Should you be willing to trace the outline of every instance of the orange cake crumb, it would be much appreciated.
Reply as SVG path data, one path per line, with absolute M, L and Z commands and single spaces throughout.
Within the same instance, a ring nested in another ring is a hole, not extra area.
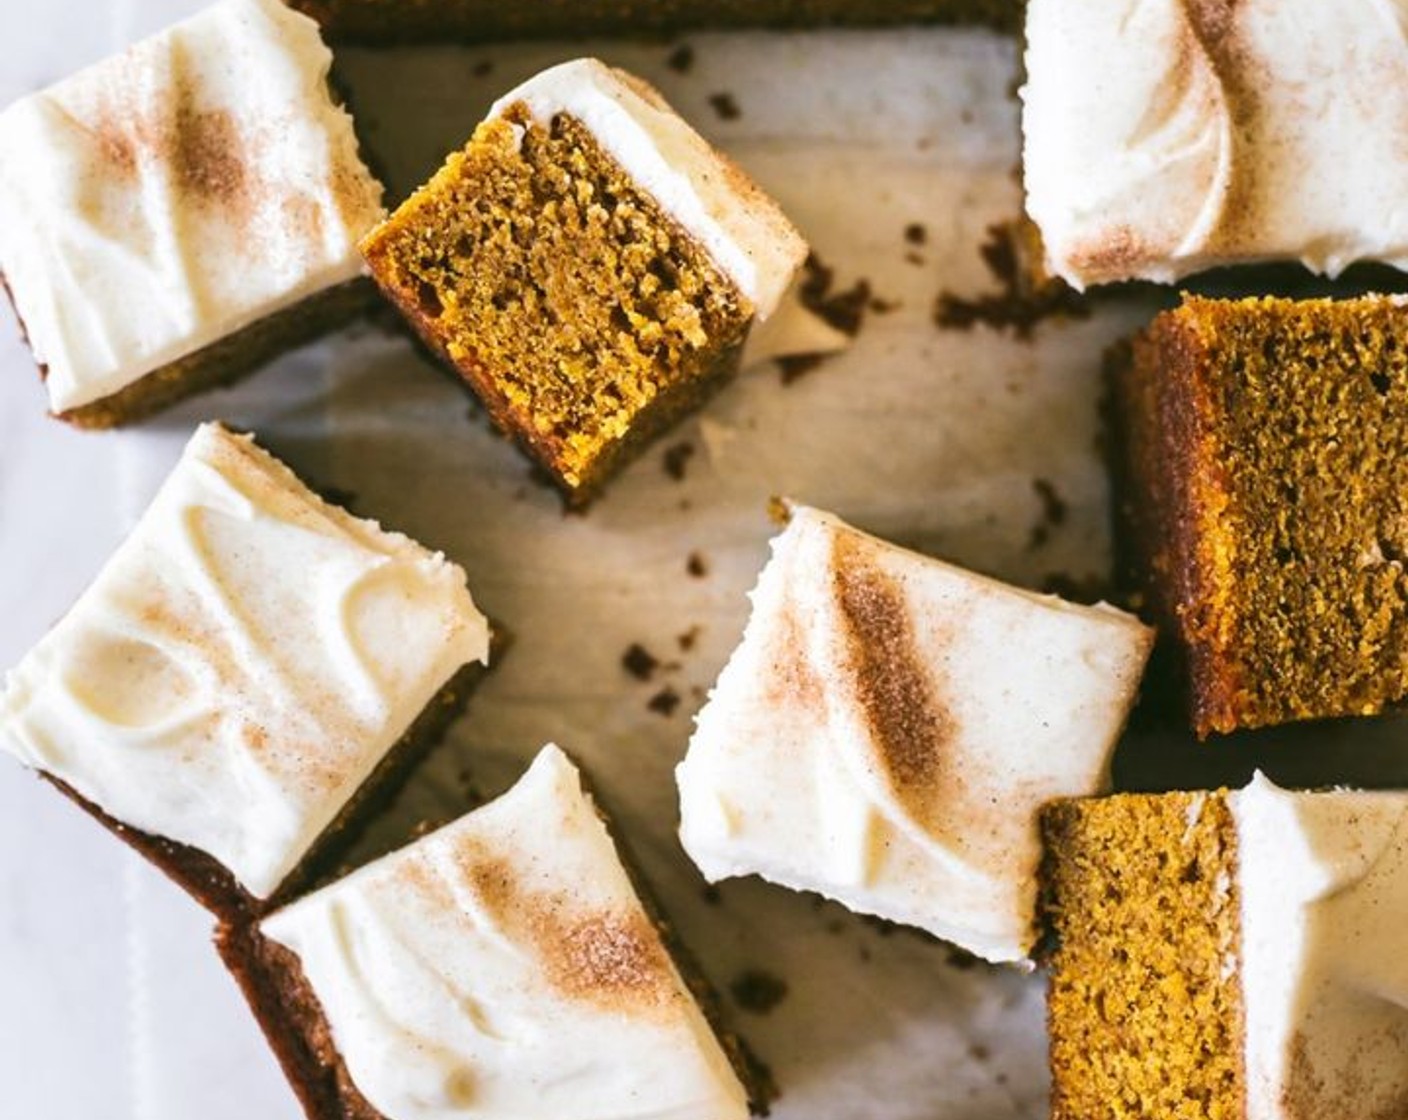
M 545 467 L 572 501 L 582 501 L 642 443 L 699 402 L 735 370 L 755 309 L 706 252 L 643 193 L 578 120 L 562 112 L 547 126 L 535 122 L 521 103 L 482 125 L 431 181 L 366 238 L 362 247 L 375 278 L 427 343 L 449 362 L 482 399 L 493 419 Z

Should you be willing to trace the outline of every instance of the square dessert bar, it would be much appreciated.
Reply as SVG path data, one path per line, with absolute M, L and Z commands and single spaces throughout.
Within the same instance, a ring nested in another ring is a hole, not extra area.
M 578 60 L 546 71 L 501 99 L 467 145 L 362 243 L 373 277 L 423 338 L 476 392 L 495 421 L 547 470 L 571 500 L 584 501 L 633 450 L 701 401 L 735 371 L 751 328 L 774 312 L 806 255 L 806 244 L 772 201 L 688 126 L 645 83 L 593 60 Z
M 1244 790 L 1136 795 L 1058 802 L 1045 810 L 1044 916 L 1052 935 L 1048 997 L 1053 1120 L 1377 1120 L 1408 1115 L 1408 973 L 1402 950 L 1403 917 L 1408 911 L 1408 793 L 1343 791 L 1303 793 L 1280 790 L 1259 774 Z
M 1408 308 L 1396 298 L 1370 297 L 1343 301 L 1185 299 L 1180 308 L 1162 314 L 1112 361 L 1123 465 L 1121 511 L 1127 543 L 1154 613 L 1186 662 L 1192 722 L 1199 736 L 1298 720 L 1373 714 L 1408 695 L 1408 497 Z
M 835 24 L 868 26 L 907 22 L 981 23 L 1009 30 L 1020 24 L 1021 0 L 535 0 L 531 3 L 504 4 L 501 0 L 291 0 L 293 6 L 321 21 L 329 34 L 374 46 L 409 39 L 430 41 L 602 35 L 649 35 L 699 28 L 766 27 L 806 27 Z
M 226 381 L 366 307 L 375 292 L 364 282 L 356 241 L 383 216 L 380 186 L 360 160 L 352 120 L 331 98 L 326 80 L 332 60 L 314 22 L 274 0 L 222 0 L 213 7 L 0 112 L 0 272 L 45 380 L 51 408 L 59 417 L 85 427 L 108 427 L 136 420 L 202 387 Z
M 0 748 L 37 770 L 137 847 L 203 903 L 223 916 L 259 909 L 304 874 L 457 712 L 476 668 L 487 661 L 489 632 L 458 567 L 406 538 L 326 504 L 249 438 L 206 424 L 195 433 L 177 466 L 133 531 L 70 611 L 6 677 L 0 690 Z
M 250 926 L 224 927 L 217 938 L 222 954 L 245 991 L 311 1120 L 513 1120 L 534 1116 L 565 1120 L 667 1116 L 675 1120 L 742 1120 L 749 1112 L 747 1093 L 637 893 L 575 768 L 559 749 L 547 746 L 521 780 L 504 796 Z
M 819 893 L 861 912 L 918 927 L 991 961 L 1020 961 L 1037 941 L 1038 810 L 1048 799 L 1101 791 L 1151 646 L 1153 633 L 1131 616 L 1107 606 L 1085 607 L 1014 588 L 872 538 L 819 511 L 796 506 L 752 595 L 753 611 L 744 636 L 709 697 L 678 773 L 683 847 L 710 881 L 753 874 L 785 886 Z
M 1217 266 L 1284 259 L 1333 276 L 1355 261 L 1370 260 L 1408 268 L 1408 152 L 1401 140 L 1408 105 L 1408 45 L 1395 14 L 1375 4 L 1332 5 L 1316 0 L 1242 0 L 1238 2 L 1129 4 L 1129 0 L 1030 0 L 1026 5 L 1023 122 L 1027 212 L 1040 229 L 1048 271 L 1078 287 L 1138 279 L 1166 282 Z

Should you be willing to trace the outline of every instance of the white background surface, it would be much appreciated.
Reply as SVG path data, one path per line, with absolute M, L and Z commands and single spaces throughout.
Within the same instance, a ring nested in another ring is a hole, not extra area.
M 983 34 L 912 32 L 694 38 L 696 67 L 684 76 L 666 68 L 667 45 L 592 48 L 657 80 L 680 109 L 753 171 L 801 224 L 844 287 L 863 275 L 896 310 L 871 315 L 853 350 L 785 389 L 772 368 L 751 372 L 633 468 L 585 518 L 566 518 L 509 447 L 489 434 L 461 392 L 394 335 L 366 324 L 282 360 L 236 390 L 203 397 L 135 431 L 80 434 L 46 418 L 38 380 L 12 326 L 0 326 L 0 665 L 13 664 L 90 579 L 199 420 L 218 417 L 251 429 L 316 485 L 352 492 L 354 509 L 444 549 L 467 568 L 480 605 L 512 628 L 518 643 L 380 833 L 392 840 L 420 819 L 463 807 L 465 771 L 482 794 L 504 789 L 544 740 L 556 739 L 585 764 L 704 969 L 724 988 L 746 967 L 785 978 L 790 995 L 765 1018 L 730 1005 L 730 1019 L 772 1065 L 783 1090 L 779 1120 L 1004 1120 L 1043 1114 L 1040 984 L 1015 973 L 955 967 L 947 950 L 904 933 L 888 935 L 834 907 L 753 882 L 726 885 L 713 906 L 675 844 L 672 768 L 685 749 L 690 715 L 737 638 L 768 534 L 766 498 L 785 492 L 925 550 L 1038 587 L 1053 572 L 1082 579 L 1106 570 L 1105 482 L 1095 444 L 1098 353 L 1142 313 L 1108 308 L 1091 322 L 1043 326 L 1032 344 L 987 331 L 940 332 L 929 313 L 941 288 L 973 293 L 992 284 L 977 254 L 984 227 L 1018 212 L 1011 44 Z M 15 765 L 0 758 L 0 1115 L 33 1120 L 292 1120 L 296 1106 L 208 943 L 208 919 L 107 834 Z M 344 53 L 340 60 L 366 140 L 385 164 L 398 198 L 465 137 L 492 98 L 570 47 Z M 180 0 L 23 3 L 0 2 L 0 97 L 8 101 L 197 6 Z M 1046 543 L 1033 548 L 1037 477 L 1054 484 L 1069 510 Z M 633 640 L 678 665 L 647 686 L 621 671 L 620 655 Z M 682 484 L 661 471 L 660 450 L 683 439 L 697 449 Z M 920 220 L 930 233 L 921 264 L 907 262 L 903 228 Z M 646 711 L 647 699 L 667 683 L 684 697 L 672 718 Z M 707 98 L 727 90 L 743 116 L 722 121 Z M 696 549 L 709 559 L 709 577 L 690 580 L 684 561 Z M 698 646 L 682 654 L 675 636 L 697 625 Z

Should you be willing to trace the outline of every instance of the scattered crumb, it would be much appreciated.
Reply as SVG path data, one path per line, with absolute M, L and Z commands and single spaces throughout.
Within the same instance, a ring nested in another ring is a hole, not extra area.
M 782 385 L 789 385 L 822 365 L 825 359 L 826 355 L 812 353 L 782 356 L 774 359 L 780 370 Z
M 685 44 L 681 44 L 667 57 L 666 64 L 671 70 L 682 74 L 687 73 L 692 69 L 695 59 L 695 52 L 692 46 Z
M 707 562 L 702 554 L 696 551 L 690 553 L 686 562 L 686 571 L 692 578 L 704 578 L 708 573 Z
M 991 1055 L 989 1048 L 980 1043 L 974 1043 L 969 1046 L 968 1052 L 969 1056 L 975 1061 L 982 1062 L 988 1061 Z
M 472 75 L 477 78 L 481 78 L 490 74 L 494 69 L 494 64 L 492 60 L 485 59 L 477 62 L 472 69 Z
M 663 466 L 667 475 L 677 481 L 683 481 L 686 476 L 688 463 L 695 453 L 695 448 L 693 444 L 688 442 L 680 442 L 669 447 L 665 452 L 663 458 Z
M 901 305 L 900 301 L 887 300 L 877 297 L 873 297 L 868 304 L 869 310 L 880 314 L 888 314 L 898 309 Z
M 1053 531 L 1067 520 L 1068 507 L 1053 484 L 1044 478 L 1035 478 L 1032 485 L 1041 503 L 1041 514 L 1036 524 L 1032 527 L 1027 546 L 1029 551 L 1034 551 L 1044 546 L 1049 540 Z
M 711 106 L 722 120 L 729 121 L 737 120 L 741 117 L 742 112 L 734 96 L 727 92 L 721 92 L 710 95 L 708 100 Z
M 632 643 L 621 657 L 621 664 L 624 670 L 639 681 L 646 682 L 651 680 L 661 664 L 641 643 Z
M 852 337 L 859 333 L 867 309 L 875 297 L 868 279 L 860 279 L 848 290 L 832 293 L 835 276 L 834 270 L 825 264 L 813 252 L 805 262 L 798 292 L 801 303 L 833 328 Z
M 922 266 L 927 263 L 926 259 L 922 254 L 913 251 L 905 253 L 904 259 L 907 263 L 917 266 Z
M 676 636 L 677 645 L 682 652 L 689 652 L 694 648 L 702 631 L 702 627 L 697 624 L 692 626 L 686 631 Z
M 788 995 L 788 985 L 784 980 L 766 971 L 759 969 L 747 969 L 730 983 L 730 992 L 735 1002 L 744 1010 L 753 1014 L 766 1015 L 778 1006 Z
M 666 717 L 672 716 L 678 708 L 681 702 L 681 696 L 672 688 L 667 686 L 652 696 L 647 705 L 649 710 Z
M 928 234 L 927 227 L 922 223 L 914 222 L 907 225 L 904 230 L 904 240 L 912 246 L 921 246 L 927 244 Z
M 1090 300 L 1056 278 L 1038 280 L 1031 277 L 1028 262 L 1023 260 L 1018 231 L 1007 225 L 997 224 L 989 228 L 988 238 L 979 249 L 989 270 L 999 283 L 999 291 L 973 298 L 961 297 L 949 291 L 941 292 L 935 303 L 933 320 L 942 329 L 968 329 L 978 322 L 996 329 L 1010 329 L 1018 339 L 1028 340 L 1038 322 L 1058 315 L 1084 319 L 1090 315 Z

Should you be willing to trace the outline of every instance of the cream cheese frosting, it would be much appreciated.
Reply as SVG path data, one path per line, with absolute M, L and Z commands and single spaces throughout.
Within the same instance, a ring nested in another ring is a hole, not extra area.
M 380 186 L 361 162 L 350 116 L 330 98 L 326 80 L 332 59 L 313 21 L 274 0 L 222 0 L 213 7 L 45 90 L 23 98 L 0 113 L 0 266 L 36 358 L 46 369 L 50 405 L 60 413 L 111 395 L 147 374 L 363 271 L 356 241 L 384 216 Z
M 1342 791 L 1310 793 L 1284 791 L 1259 774 L 1249 786 L 1228 796 L 1237 832 L 1237 880 L 1242 930 L 1240 969 L 1244 1012 L 1248 1120 L 1321 1120 L 1325 1117 L 1400 1116 L 1408 1104 L 1408 960 L 1403 951 L 1403 926 L 1408 913 L 1408 793 Z
M 1401 139 L 1408 106 L 1408 5 L 1401 0 L 1239 0 L 1083 0 L 1029 0 L 1026 29 L 1026 83 L 1022 91 L 1027 211 L 1041 232 L 1049 270 L 1078 288 L 1131 278 L 1167 282 L 1218 265 L 1279 259 L 1301 261 L 1312 270 L 1335 275 L 1358 259 L 1408 267 L 1408 158 Z
M 796 506 L 751 597 L 753 610 L 743 638 L 710 695 L 678 773 L 683 847 L 710 881 L 755 873 L 781 885 L 818 892 L 857 910 L 919 927 L 992 961 L 1021 961 L 1034 945 L 1039 844 L 1036 813 L 1048 799 L 1098 792 L 1106 783 L 1110 756 L 1134 697 L 1153 633 L 1131 616 L 1106 606 L 1083 607 L 1020 590 L 869 537 L 823 512 Z
M 462 570 L 412 541 L 321 502 L 287 468 L 246 438 L 211 423 L 200 427 L 136 528 L 69 612 L 8 675 L 0 689 L 0 749 L 63 782 L 123 824 L 195 847 L 217 858 L 257 898 L 271 895 L 417 716 L 462 665 L 488 657 L 488 624 L 472 602 Z
M 491 109 L 490 118 L 500 118 L 512 107 L 523 104 L 537 123 L 547 126 L 557 114 L 566 113 L 581 123 L 604 149 L 658 205 L 701 244 L 718 266 L 753 304 L 758 321 L 766 321 L 781 302 L 808 252 L 804 239 L 777 206 L 744 173 L 693 130 L 649 84 L 595 59 L 579 59 L 548 69 L 502 97 Z
M 749 1114 L 744 1091 L 639 901 L 603 824 L 564 753 L 549 745 L 517 784 L 501 798 L 265 919 L 263 934 L 294 952 L 330 1026 L 333 1039 L 357 1090 L 388 1120 L 518 1120 L 527 1116 L 559 1120 L 742 1120 Z

